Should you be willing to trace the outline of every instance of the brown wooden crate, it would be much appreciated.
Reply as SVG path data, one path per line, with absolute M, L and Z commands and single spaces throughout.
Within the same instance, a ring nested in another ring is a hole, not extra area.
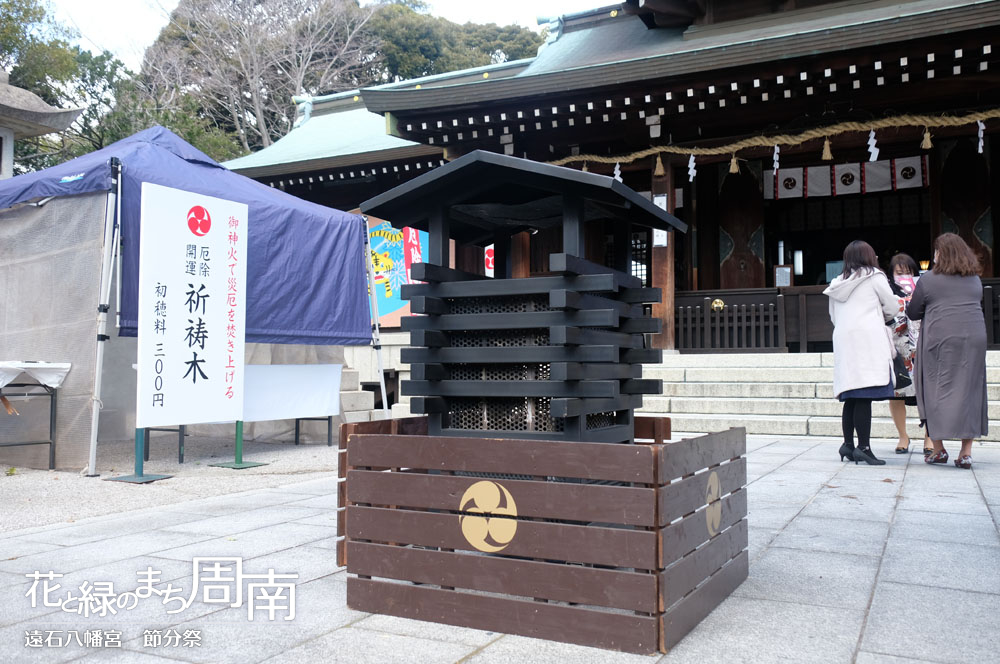
M 656 579 L 649 574 L 514 559 L 503 557 L 438 551 L 351 541 L 348 545 L 351 564 L 348 570 L 352 574 L 412 581 L 421 583 L 613 608 L 652 613 L 657 612 Z
M 648 416 L 635 415 L 634 420 L 634 435 L 636 440 L 651 440 L 655 443 L 659 444 L 670 439 L 671 435 L 671 421 L 670 417 Z
M 516 503 L 517 516 L 644 526 L 655 526 L 656 490 L 652 488 L 638 488 L 554 482 L 515 480 L 499 480 L 510 493 Z M 394 472 L 359 471 L 350 470 L 347 484 L 348 502 L 459 511 L 462 494 L 472 485 L 483 480 L 481 478 Z
M 503 555 L 651 570 L 657 569 L 656 532 L 518 520 L 517 530 L 509 544 L 501 550 Z M 347 511 L 347 534 L 350 539 L 427 546 L 466 551 L 476 550 L 465 538 L 462 532 L 459 515 L 356 506 L 350 505 Z
M 410 436 L 356 435 L 351 437 L 348 446 L 348 464 L 353 467 L 391 467 L 541 475 L 653 484 L 655 470 L 649 446 L 593 443 L 569 443 L 558 441 L 508 439 Z
M 682 558 L 660 573 L 660 587 L 661 608 L 668 608 L 681 599 L 705 579 L 709 577 L 748 546 L 748 535 L 747 520 L 743 519 L 733 526 L 720 533 L 702 547 Z
M 662 632 L 661 649 L 665 652 L 672 648 L 689 632 L 724 600 L 748 577 L 748 555 L 745 550 L 687 597 L 661 616 Z
M 659 525 L 664 526 L 675 519 L 691 512 L 707 503 L 706 493 L 712 474 L 717 475 L 719 491 L 716 495 L 718 497 L 737 490 L 746 484 L 746 458 L 740 458 L 733 462 L 716 467 L 707 472 L 701 473 L 658 488 L 658 497 Z
M 746 455 L 746 432 L 744 428 L 732 428 L 725 431 L 666 444 L 659 460 L 659 481 L 663 483 L 695 472 L 700 469 L 716 465 L 723 461 Z
M 660 563 L 663 568 L 695 549 L 712 536 L 708 527 L 706 511 L 703 510 L 690 515 L 660 530 Z M 724 498 L 720 501 L 721 515 L 718 531 L 728 528 L 747 516 L 747 493 L 744 489 Z
M 349 577 L 347 583 L 347 604 L 352 609 L 485 630 L 494 631 L 643 654 L 655 652 L 658 646 L 658 618 L 606 612 L 582 608 L 482 595 Z
M 350 436 L 357 433 L 405 434 L 415 435 L 420 434 L 426 435 L 428 426 L 428 419 L 424 417 L 409 417 L 398 419 L 351 423 L 342 423 L 338 433 L 338 478 L 346 479 L 348 468 L 346 452 Z M 336 533 L 338 537 L 344 538 L 346 534 L 346 510 L 339 510 L 336 516 Z M 342 539 L 336 543 L 336 558 L 337 566 L 346 566 L 346 539 Z M 344 508 L 347 504 L 347 487 L 346 482 L 340 482 L 337 487 L 338 501 L 338 506 Z

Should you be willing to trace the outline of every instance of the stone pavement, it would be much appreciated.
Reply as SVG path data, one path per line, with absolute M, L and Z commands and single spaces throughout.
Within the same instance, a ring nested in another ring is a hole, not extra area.
M 345 574 L 334 565 L 336 484 L 329 478 L 3 534 L 0 538 L 0 653 L 11 662 L 293 662 L 553 662 L 859 662 L 996 662 L 1000 646 L 1000 445 L 991 443 L 974 446 L 975 471 L 924 465 L 920 455 L 896 456 L 889 441 L 874 446 L 889 463 L 881 468 L 840 463 L 833 440 L 755 437 L 748 439 L 750 576 L 740 588 L 666 656 L 637 656 L 533 639 L 361 613 L 345 607 Z M 190 594 L 194 556 L 241 556 L 245 573 L 297 573 L 295 620 L 270 622 L 260 613 L 248 623 L 246 609 L 198 601 L 173 616 L 155 595 L 112 617 L 80 616 L 54 606 L 31 608 L 25 572 L 64 573 L 54 599 L 85 583 L 114 582 L 116 593 L 137 586 L 137 572 L 151 567 L 160 572 L 161 589 L 171 583 Z M 86 647 L 75 642 L 63 647 L 26 648 L 26 632 L 66 639 L 75 631 L 81 640 L 101 629 L 121 632 L 122 649 Z M 200 630 L 200 646 L 144 645 L 143 630 L 160 630 L 165 637 Z M 143 487 L 136 487 L 136 504 L 141 504 Z

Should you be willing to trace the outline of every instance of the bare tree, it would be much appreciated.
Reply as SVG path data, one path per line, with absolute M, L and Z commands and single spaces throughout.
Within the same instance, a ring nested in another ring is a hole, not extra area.
M 354 0 L 315 0 L 306 4 L 298 0 L 182 0 L 158 40 L 146 51 L 142 71 L 150 94 L 158 104 L 171 104 L 179 91 L 198 98 L 219 124 L 233 127 L 245 150 L 268 146 L 292 128 L 295 109 L 290 97 L 299 94 L 317 94 L 340 91 L 367 84 L 377 55 L 377 43 L 364 28 L 378 5 L 361 6 Z

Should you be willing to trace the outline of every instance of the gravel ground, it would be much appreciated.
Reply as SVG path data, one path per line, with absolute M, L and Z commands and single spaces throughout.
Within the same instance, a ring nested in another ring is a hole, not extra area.
M 241 470 L 212 467 L 208 464 L 235 460 L 233 439 L 187 437 L 185 444 L 185 464 L 177 464 L 176 436 L 166 434 L 152 438 L 150 461 L 144 464 L 144 474 L 169 474 L 171 478 L 142 485 L 102 480 L 134 473 L 134 440 L 101 442 L 98 451 L 99 478 L 86 477 L 70 472 L 14 468 L 0 463 L 0 532 L 59 523 L 73 522 L 79 519 L 180 502 L 192 499 L 278 486 L 337 475 L 337 446 L 328 447 L 323 443 L 313 443 L 296 446 L 291 443 L 244 442 L 244 461 L 264 462 L 270 465 Z

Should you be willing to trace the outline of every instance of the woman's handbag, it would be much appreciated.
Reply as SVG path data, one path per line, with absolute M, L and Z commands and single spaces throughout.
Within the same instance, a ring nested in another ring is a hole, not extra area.
M 905 363 L 901 354 L 897 353 L 893 359 L 893 369 L 895 376 L 895 390 L 901 390 L 911 385 L 912 381 L 909 372 L 906 367 Z

